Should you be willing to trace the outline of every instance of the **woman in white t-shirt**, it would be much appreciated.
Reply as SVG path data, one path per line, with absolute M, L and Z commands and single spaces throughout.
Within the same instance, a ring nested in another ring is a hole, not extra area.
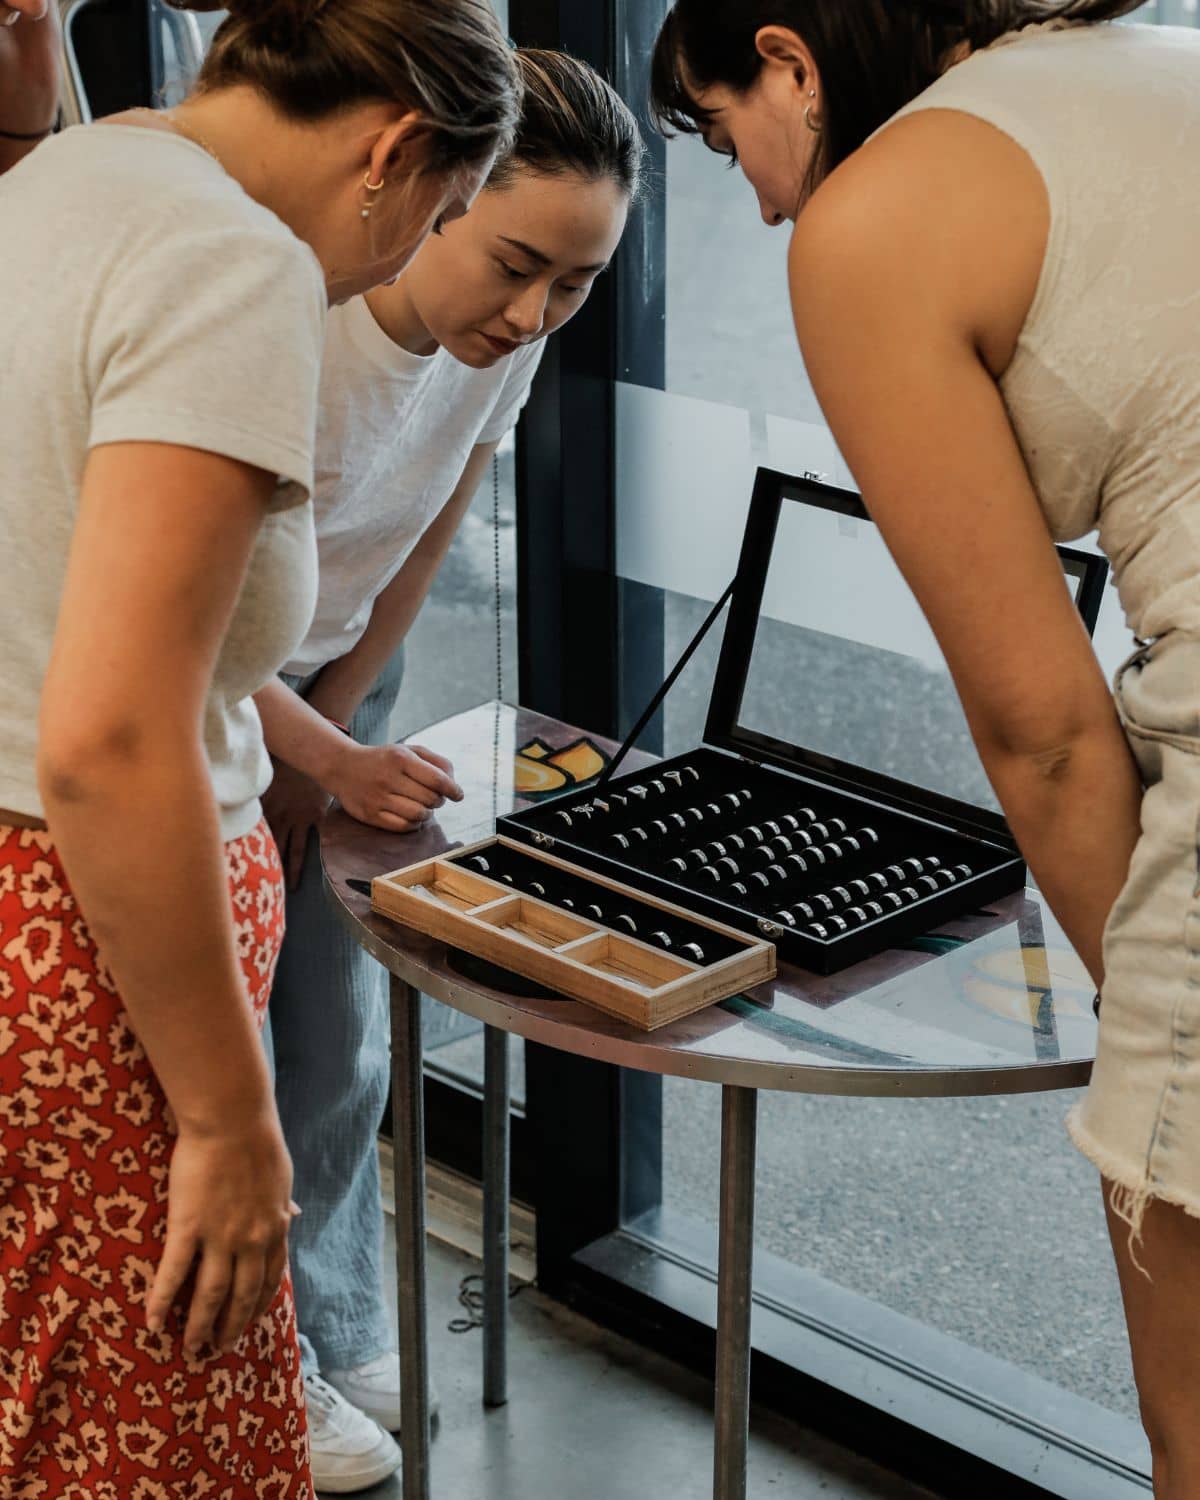
M 278 1102 L 296 1169 L 296 1196 L 304 1211 L 293 1232 L 292 1249 L 318 1481 L 365 1484 L 394 1458 L 394 1446 L 337 1398 L 317 1369 L 390 1429 L 399 1425 L 397 1371 L 382 1285 L 382 1225 L 374 1144 L 388 1080 L 388 1039 L 383 972 L 344 935 L 322 896 L 313 829 L 333 793 L 354 816 L 396 831 L 416 827 L 457 790 L 450 767 L 434 755 L 384 743 L 401 676 L 398 652 L 499 442 L 519 418 L 547 336 L 574 315 L 615 252 L 638 181 L 643 147 L 634 118 L 616 94 L 590 67 L 562 54 L 530 50 L 516 53 L 525 87 L 524 114 L 515 150 L 500 163 L 469 214 L 429 241 L 400 281 L 334 311 L 330 318 L 318 423 L 316 509 L 321 582 L 314 625 L 287 665 L 287 677 L 257 696 L 277 774 L 266 803 L 291 883 L 287 938 L 271 1002 Z M 323 716 L 352 728 L 353 739 L 326 722 L 323 733 L 290 737 L 285 710 L 296 689 Z
M 0 1493 L 121 1499 L 143 1493 L 312 1495 L 286 1247 L 292 1173 L 258 1036 L 282 929 L 282 871 L 258 801 L 271 773 L 251 695 L 287 658 L 309 625 L 317 581 L 312 509 L 314 423 L 326 300 L 356 295 L 403 270 L 431 226 L 464 211 L 517 121 L 517 74 L 486 0 L 234 0 L 193 96 L 166 116 L 140 110 L 58 136 L 0 178 L 4 252 L 0 291 L 0 1063 Z

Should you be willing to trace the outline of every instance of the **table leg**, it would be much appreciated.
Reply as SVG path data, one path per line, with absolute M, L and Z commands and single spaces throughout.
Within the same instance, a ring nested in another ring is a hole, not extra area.
M 398 1318 L 400 1331 L 402 1487 L 403 1500 L 430 1500 L 430 1438 L 425 1243 L 425 1161 L 423 1099 L 422 998 L 418 990 L 392 976 L 391 983 L 394 1172 Z
M 757 1094 L 752 1088 L 724 1086 L 722 1104 L 719 1264 L 713 1500 L 743 1500 L 746 1494 L 749 1414 Z
M 504 1405 L 507 1400 L 507 1342 L 508 1320 L 510 1157 L 510 1082 L 508 1034 L 497 1027 L 485 1027 L 484 1126 L 483 1159 L 484 1188 L 483 1279 L 483 1349 L 484 1361 L 483 1402 L 488 1408 Z

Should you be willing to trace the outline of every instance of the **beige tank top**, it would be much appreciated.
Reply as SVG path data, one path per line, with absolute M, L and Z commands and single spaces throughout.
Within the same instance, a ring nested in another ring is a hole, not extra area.
M 1055 540 L 1073 541 L 1098 528 L 1101 546 L 1111 562 L 1130 629 L 1147 640 L 1175 629 L 1200 632 L 1200 32 L 1180 28 L 1050 23 L 1008 36 L 957 65 L 904 110 L 950 109 L 975 115 L 1005 132 L 1031 156 L 1047 185 L 1053 222 L 1039 288 L 1001 391 Z

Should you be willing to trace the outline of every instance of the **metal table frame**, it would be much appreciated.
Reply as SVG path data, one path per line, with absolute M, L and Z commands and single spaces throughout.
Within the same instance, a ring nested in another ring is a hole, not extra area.
M 400 1344 L 404 1500 L 431 1500 L 431 1478 L 425 1233 L 425 1170 L 423 1089 L 422 992 L 394 973 L 391 977 L 394 1178 L 399 1323 L 407 1332 Z M 745 1500 L 748 1466 L 757 1089 L 724 1084 L 721 1137 L 720 1217 L 713 1500 Z M 507 1401 L 507 1364 L 510 1162 L 508 1034 L 497 1026 L 485 1025 L 483 1181 L 483 1403 L 492 1408 Z

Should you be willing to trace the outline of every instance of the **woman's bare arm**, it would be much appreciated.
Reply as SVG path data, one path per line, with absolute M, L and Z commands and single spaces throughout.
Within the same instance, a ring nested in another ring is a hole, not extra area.
M 499 444 L 487 443 L 473 447 L 456 488 L 399 572 L 377 599 L 366 632 L 349 652 L 323 669 L 309 698 L 317 710 L 347 723 L 413 625 Z
M 264 803 L 282 853 L 290 888 L 299 884 L 312 830 L 324 815 L 330 794 L 358 819 L 399 833 L 420 827 L 447 797 L 462 799 L 449 762 L 422 747 L 389 746 L 374 748 L 355 746 L 325 720 L 348 724 L 380 675 L 409 632 L 497 447 L 495 443 L 475 445 L 449 500 L 398 573 L 377 598 L 365 633 L 348 653 L 323 668 L 304 703 L 281 682 L 269 683 L 256 697 L 268 746 L 276 760 L 276 775 Z
M 893 126 L 832 176 L 799 218 L 790 258 L 792 298 L 802 349 L 823 410 L 894 556 L 921 604 L 949 663 L 984 765 L 1040 886 L 1094 978 L 1102 982 L 1102 928 L 1124 881 L 1139 828 L 1140 782 L 1103 676 L 1070 595 L 996 381 L 995 364 L 1010 357 L 1037 284 L 1046 242 L 1048 212 L 1042 180 L 1026 154 L 992 127 L 951 112 L 930 112 Z
M 47 820 L 78 901 L 178 1121 L 188 1185 L 174 1196 L 161 1282 L 150 1315 L 159 1321 L 197 1253 L 202 1259 L 187 1336 L 202 1343 L 234 1288 L 222 1333 L 240 1329 L 281 1267 L 290 1178 L 262 1047 L 251 1015 L 234 943 L 229 891 L 215 802 L 202 743 L 202 716 L 211 677 L 274 481 L 260 470 L 195 450 L 132 442 L 97 448 L 87 462 L 55 639 L 40 710 L 38 771 Z

